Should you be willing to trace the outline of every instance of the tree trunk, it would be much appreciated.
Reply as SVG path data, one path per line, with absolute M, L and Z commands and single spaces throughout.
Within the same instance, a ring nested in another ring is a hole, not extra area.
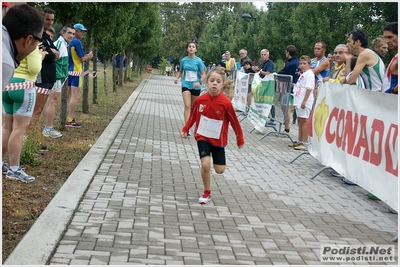
M 106 72 L 106 66 L 107 60 L 105 56 L 103 60 L 104 62 L 103 61 L 104 77 L 104 88 L 105 94 L 107 97 L 108 93 L 107 82 L 106 75 L 107 77 Z
M 113 92 L 116 92 L 116 74 L 117 76 L 116 67 L 116 55 L 113 55 L 112 60 L 113 64 L 112 62 L 113 69 L 112 70 L 113 76 L 112 74 L 113 80 Z
M 123 57 L 121 52 L 120 54 L 119 70 L 118 74 L 119 72 L 118 79 L 118 84 L 121 88 L 122 87 L 122 83 L 123 79 L 122 80 L 123 74 Z
M 130 67 L 129 64 L 129 60 L 128 62 L 130 51 L 129 53 L 126 49 L 125 53 L 126 63 L 126 67 L 124 73 L 124 84 L 126 84 L 128 80 L 129 71 Z

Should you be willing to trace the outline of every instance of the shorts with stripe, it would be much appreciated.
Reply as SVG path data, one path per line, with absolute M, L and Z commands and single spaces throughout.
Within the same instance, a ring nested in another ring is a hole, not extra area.
M 32 116 L 36 101 L 36 87 L 34 87 L 18 90 L 3 91 L 2 95 L 3 113 L 10 115 L 16 114 L 21 116 L 32 117 Z M 10 84 L 14 83 L 31 82 L 26 80 L 18 78 L 13 78 L 10 82 Z

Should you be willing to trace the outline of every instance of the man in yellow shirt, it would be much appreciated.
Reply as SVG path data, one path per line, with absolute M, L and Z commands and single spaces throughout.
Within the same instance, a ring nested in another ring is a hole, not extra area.
M 344 52 L 346 49 L 346 45 L 344 44 L 340 44 L 338 45 L 337 45 L 334 51 L 334 55 L 336 63 L 334 67 L 334 71 L 332 77 L 327 77 L 323 78 L 323 82 L 334 82 L 339 83 L 342 76 L 342 72 L 345 68 L 345 61 Z

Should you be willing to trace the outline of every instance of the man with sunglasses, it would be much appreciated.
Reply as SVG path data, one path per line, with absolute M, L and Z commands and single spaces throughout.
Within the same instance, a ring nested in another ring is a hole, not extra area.
M 334 66 L 334 68 L 332 76 L 323 78 L 323 82 L 334 82 L 339 83 L 342 76 L 342 73 L 345 69 L 345 60 L 344 53 L 346 49 L 346 45 L 344 44 L 340 44 L 335 47 L 334 54 L 334 58 L 336 62 Z
M 37 48 L 42 36 L 44 23 L 44 16 L 41 14 L 34 8 L 26 4 L 16 5 L 9 9 L 3 18 L 2 23 L 2 89 L 4 90 L 13 76 L 15 68 L 21 63 L 19 62 Z
M 38 48 L 43 31 L 44 17 L 34 8 L 24 4 L 14 6 L 7 12 L 3 18 L 3 47 L 2 54 L 3 58 L 2 65 L 2 83 L 3 87 L 2 98 L 3 112 L 2 139 L 2 172 L 7 178 L 24 182 L 33 182 L 36 178 L 27 174 L 20 165 L 20 159 L 23 142 L 23 137 L 29 125 L 35 104 L 36 92 L 34 83 L 38 74 L 41 69 L 41 63 L 47 52 L 40 51 Z M 10 164 L 9 168 L 4 161 L 7 151 L 9 155 Z

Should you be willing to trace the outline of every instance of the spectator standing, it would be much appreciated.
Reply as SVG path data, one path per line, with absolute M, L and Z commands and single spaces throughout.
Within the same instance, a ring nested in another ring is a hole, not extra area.
M 307 124 L 313 105 L 314 100 L 314 96 L 313 92 L 315 87 L 315 77 L 314 73 L 311 69 L 311 60 L 309 56 L 304 55 L 300 57 L 300 69 L 302 73 L 294 87 L 294 104 L 298 118 L 298 140 L 288 146 L 295 148 L 295 150 L 299 150 L 308 151 L 308 136 Z
M 320 41 L 315 44 L 314 49 L 314 56 L 315 56 L 311 61 L 311 67 L 313 72 L 314 72 L 316 79 L 316 83 L 320 81 L 323 81 L 323 78 L 327 76 L 329 71 L 330 65 L 329 60 L 325 57 L 326 49 L 326 45 L 324 42 Z
M 62 137 L 61 133 L 53 128 L 53 123 L 55 115 L 56 108 L 58 104 L 61 93 L 62 88 L 64 83 L 68 77 L 68 43 L 70 43 L 74 37 L 75 31 L 73 25 L 67 25 L 62 28 L 61 35 L 58 39 L 54 44 L 60 53 L 59 57 L 56 61 L 56 81 L 50 93 L 47 105 L 45 111 L 46 119 L 44 128 L 42 133 L 45 137 L 58 138 Z
M 246 49 L 241 49 L 239 52 L 240 64 L 241 66 L 239 67 L 243 70 L 241 71 L 245 71 L 242 69 L 244 66 L 244 61 L 247 60 L 252 60 L 248 57 L 248 53 Z
M 328 76 L 324 78 L 323 77 L 323 82 L 336 82 L 336 83 L 340 82 L 340 78 L 342 77 L 342 73 L 345 68 L 345 60 L 344 53 L 346 49 L 346 45 L 344 44 L 340 44 L 335 47 L 334 53 L 335 59 L 336 64 L 335 64 L 332 76 Z
M 30 124 L 30 129 L 36 125 L 39 120 L 51 90 L 53 87 L 56 80 L 56 65 L 55 60 L 59 57 L 60 53 L 55 46 L 49 34 L 47 34 L 47 31 L 51 30 L 54 23 L 55 11 L 49 8 L 45 8 L 43 11 L 45 15 L 45 26 L 42 38 L 43 42 L 42 50 L 48 53 L 42 62 L 42 67 L 40 72 L 37 77 L 36 84 L 36 102 L 32 117 Z
M 389 89 L 384 88 L 386 93 L 398 94 L 398 22 L 391 22 L 385 26 L 383 30 L 386 41 L 389 48 L 389 49 L 393 50 L 395 54 L 388 66 L 386 73 L 387 76 L 390 82 Z
M 249 59 L 243 61 L 243 69 L 246 74 L 252 74 L 254 75 L 250 75 L 249 80 L 247 98 L 247 102 L 246 113 L 249 108 L 251 104 L 252 100 L 252 83 L 254 76 L 255 71 L 253 69 L 253 62 Z
M 347 77 L 342 77 L 340 81 L 342 83 L 346 83 L 346 82 L 352 74 L 353 71 L 356 65 L 357 60 L 358 58 L 357 56 L 353 56 L 350 62 L 350 68 L 351 72 L 350 73 L 345 76 Z M 366 88 L 365 84 L 361 76 L 359 75 L 356 80 L 354 84 L 361 88 L 367 89 Z
M 274 67 L 274 62 L 269 59 L 270 54 L 268 49 L 262 49 L 261 52 L 261 59 L 263 63 L 262 63 L 260 67 L 256 66 L 252 66 L 254 71 L 259 73 L 260 78 L 264 78 L 265 76 L 275 72 Z M 274 117 L 275 119 L 275 107 L 273 104 L 270 111 L 272 119 L 271 119 L 265 124 L 268 126 L 276 126 L 276 124 L 273 119 Z
M 194 123 L 196 123 L 194 136 L 197 142 L 199 153 L 201 160 L 201 175 L 204 187 L 204 192 L 197 202 L 201 204 L 208 204 L 211 200 L 211 183 L 210 179 L 211 161 L 211 154 L 213 159 L 213 165 L 216 173 L 221 174 L 225 171 L 226 165 L 225 148 L 228 143 L 228 138 L 229 124 L 231 125 L 236 135 L 236 141 L 239 148 L 244 147 L 244 137 L 242 129 L 232 104 L 231 100 L 222 93 L 223 90 L 229 90 L 231 82 L 225 75 L 225 71 L 220 68 L 213 68 L 207 75 L 206 80 L 208 91 L 196 99 L 190 113 L 190 117 L 182 129 L 181 134 L 182 138 L 187 138 L 187 133 Z M 200 128 L 199 125 L 205 125 L 205 127 Z
M 126 69 L 126 59 L 125 54 L 124 52 L 120 52 L 122 53 L 116 55 L 115 59 L 116 63 L 116 79 L 115 84 L 118 85 L 120 79 L 122 82 L 122 73 L 120 73 L 120 65 L 121 57 L 123 57 L 122 60 L 122 65 L 124 72 Z
M 231 53 L 228 51 L 225 52 L 226 62 L 225 61 L 226 69 L 226 73 L 228 77 L 231 77 L 231 73 L 232 73 L 236 66 L 236 63 L 235 58 L 231 57 Z
M 346 75 L 351 72 L 351 62 L 353 55 L 358 56 L 357 62 L 355 67 L 351 74 L 346 82 L 350 84 L 355 84 L 355 83 L 359 74 L 363 78 L 365 85 L 368 90 L 377 91 L 381 92 L 383 87 L 388 86 L 385 80 L 386 79 L 385 74 L 384 64 L 381 58 L 374 52 L 370 49 L 368 49 L 368 39 L 366 33 L 360 29 L 351 31 L 348 35 L 347 43 L 346 45 L 347 49 L 345 54 L 346 62 Z
M 69 74 L 68 81 L 68 96 L 69 102 L 68 115 L 66 123 L 66 127 L 81 128 L 81 124 L 77 123 L 74 117 L 78 99 L 83 82 L 82 80 L 83 68 L 83 62 L 90 60 L 93 56 L 92 50 L 86 55 L 84 51 L 82 45 L 81 40 L 84 36 L 84 33 L 88 30 L 81 24 L 79 23 L 74 25 L 75 31 L 75 36 L 71 42 L 68 47 L 69 66 L 69 70 L 73 75 Z
M 287 63 L 284 68 L 280 71 L 279 70 L 278 74 L 291 75 L 292 77 L 292 83 L 295 84 L 297 83 L 299 72 L 299 61 L 296 55 L 297 50 L 295 46 L 293 45 L 288 45 L 286 48 L 286 53 Z M 290 129 L 290 116 L 289 111 L 286 119 L 285 122 L 285 132 L 289 133 Z M 294 110 L 293 113 L 293 121 L 295 124 L 296 118 L 297 120 L 296 110 Z M 289 106 L 293 103 L 293 96 L 291 96 Z M 293 87 L 292 85 L 291 93 L 293 93 Z
M 334 70 L 335 63 L 335 59 L 334 52 L 330 52 L 328 55 L 327 60 L 328 58 L 329 64 L 329 68 L 327 76 L 324 78 L 328 77 L 331 78 L 333 74 Z
M 4 113 L 4 121 L 2 129 L 2 172 L 6 174 L 6 178 L 12 179 L 24 182 L 33 182 L 36 177 L 26 174 L 20 165 L 20 159 L 23 143 L 23 137 L 28 127 L 34 110 L 36 95 L 35 80 L 42 67 L 42 60 L 48 52 L 40 50 L 37 45 L 37 48 L 21 61 L 10 82 L 9 87 L 17 86 L 15 84 L 24 84 L 25 89 L 21 90 L 13 90 L 3 91 L 2 97 L 2 101 Z M 10 167 L 8 170 L 4 162 L 4 157 L 8 150 L 10 161 Z
M 256 66 L 253 66 L 253 70 L 256 72 L 259 72 L 260 78 L 264 78 L 265 76 L 275 72 L 274 67 L 274 63 L 273 61 L 269 59 L 270 55 L 269 50 L 265 49 L 262 49 L 261 52 L 261 57 L 262 63 L 260 67 Z
M 224 69 L 226 69 L 226 57 L 225 52 L 224 55 L 223 53 L 219 62 L 219 65 L 218 66 Z
M 10 8 L 3 18 L 2 23 L 2 87 L 3 91 L 14 75 L 15 68 L 17 68 L 22 60 L 33 51 L 37 48 L 39 42 L 42 42 L 41 37 L 43 32 L 44 20 L 44 16 L 36 9 L 26 4 L 16 5 L 12 8 Z
M 385 39 L 383 35 L 380 35 L 373 40 L 372 45 L 372 50 L 376 53 L 382 58 L 388 53 L 388 44 L 387 44 Z
M 198 50 L 198 43 L 191 41 L 186 44 L 186 50 L 188 55 L 183 58 L 180 63 L 180 69 L 174 81 L 177 85 L 178 79 L 182 77 L 182 94 L 184 105 L 184 118 L 185 124 L 190 116 L 190 111 L 193 104 L 196 99 L 200 94 L 201 90 L 201 86 L 204 81 L 206 76 L 205 71 L 205 66 L 200 58 L 195 55 Z M 187 133 L 190 135 L 190 132 Z

